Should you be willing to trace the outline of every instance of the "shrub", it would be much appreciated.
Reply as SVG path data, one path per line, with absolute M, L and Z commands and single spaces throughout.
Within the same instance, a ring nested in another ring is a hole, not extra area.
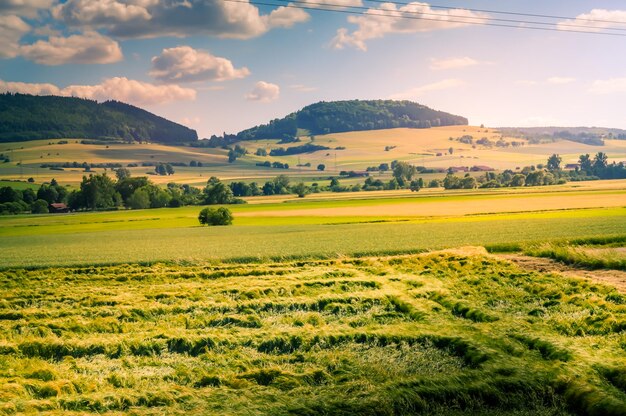
M 31 212 L 35 214 L 48 213 L 49 211 L 48 206 L 48 202 L 44 200 L 40 199 L 39 199 L 35 201 L 34 201 L 31 206 Z
M 200 211 L 198 218 L 200 224 L 205 225 L 231 225 L 233 218 L 232 213 L 228 209 L 224 207 L 218 208 L 205 208 Z

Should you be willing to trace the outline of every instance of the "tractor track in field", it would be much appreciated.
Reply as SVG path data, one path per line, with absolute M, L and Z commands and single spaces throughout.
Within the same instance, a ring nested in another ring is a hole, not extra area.
M 621 293 L 626 293 L 626 272 L 618 270 L 604 269 L 598 269 L 594 270 L 577 267 L 559 262 L 552 259 L 528 256 L 519 254 L 498 255 L 498 256 L 514 263 L 523 269 L 545 273 L 558 273 L 567 277 L 585 278 L 597 283 L 609 285 L 614 287 Z

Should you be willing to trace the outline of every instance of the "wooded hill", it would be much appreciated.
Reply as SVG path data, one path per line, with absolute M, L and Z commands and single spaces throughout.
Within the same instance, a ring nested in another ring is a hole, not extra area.
M 0 142 L 23 141 L 58 138 L 80 138 L 106 140 L 145 141 L 168 143 L 188 142 L 198 140 L 196 131 L 153 114 L 140 108 L 117 101 L 98 102 L 80 98 L 52 96 L 38 96 L 6 93 L 0 95 Z
M 275 119 L 266 124 L 257 126 L 240 132 L 237 136 L 237 140 L 283 139 L 296 136 L 301 132 L 308 134 L 323 134 L 353 131 L 385 129 L 402 127 L 415 128 L 425 128 L 454 125 L 468 125 L 466 118 L 440 111 L 409 101 L 379 100 L 350 100 L 346 101 L 320 102 L 310 105 L 281 119 Z

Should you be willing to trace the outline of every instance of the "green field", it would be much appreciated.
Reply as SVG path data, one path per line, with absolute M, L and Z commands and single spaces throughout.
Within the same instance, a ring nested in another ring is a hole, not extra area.
M 180 265 L 167 264 L 1 271 L 0 276 L 0 410 L 6 413 L 71 414 L 109 414 L 343 415 L 469 414 L 490 415 L 623 415 L 626 411 L 626 307 L 626 297 L 609 288 L 581 280 L 524 271 L 509 263 L 474 251 L 405 256 L 288 262 L 241 265 L 210 264 Z
M 623 189 L 624 181 L 614 181 L 610 188 L 602 181 L 597 181 L 597 188 L 558 188 L 552 192 L 529 188 L 502 191 L 401 194 L 380 192 L 378 197 L 350 198 L 291 199 L 281 203 L 252 199 L 250 204 L 231 206 L 235 219 L 233 227 L 201 227 L 196 220 L 200 207 L 188 207 L 173 209 L 131 210 L 89 213 L 7 216 L 0 217 L 0 266 L 7 267 L 90 264 L 113 264 L 122 262 L 252 260 L 256 261 L 277 258 L 324 258 L 348 255 L 407 253 L 467 245 L 487 245 L 523 242 L 535 242 L 612 235 L 626 235 L 626 193 Z

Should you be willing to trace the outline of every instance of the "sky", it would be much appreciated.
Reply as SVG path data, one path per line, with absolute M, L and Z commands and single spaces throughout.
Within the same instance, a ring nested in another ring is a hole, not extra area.
M 130 103 L 197 130 L 200 137 L 232 133 L 279 118 L 314 102 L 351 99 L 405 99 L 469 118 L 470 124 L 493 126 L 596 126 L 626 128 L 623 105 L 626 95 L 626 5 L 623 0 L 604 1 L 556 0 L 549 1 L 493 0 L 384 3 L 360 0 L 217 0 L 0 0 L 0 92 L 76 96 L 102 101 L 113 99 Z M 466 24 L 470 22 L 521 26 L 496 19 L 549 22 L 551 31 Z M 491 10 L 557 16 L 551 19 L 495 14 Z M 320 11 L 320 3 L 332 4 L 339 12 Z M 623 36 L 598 35 L 606 31 Z

